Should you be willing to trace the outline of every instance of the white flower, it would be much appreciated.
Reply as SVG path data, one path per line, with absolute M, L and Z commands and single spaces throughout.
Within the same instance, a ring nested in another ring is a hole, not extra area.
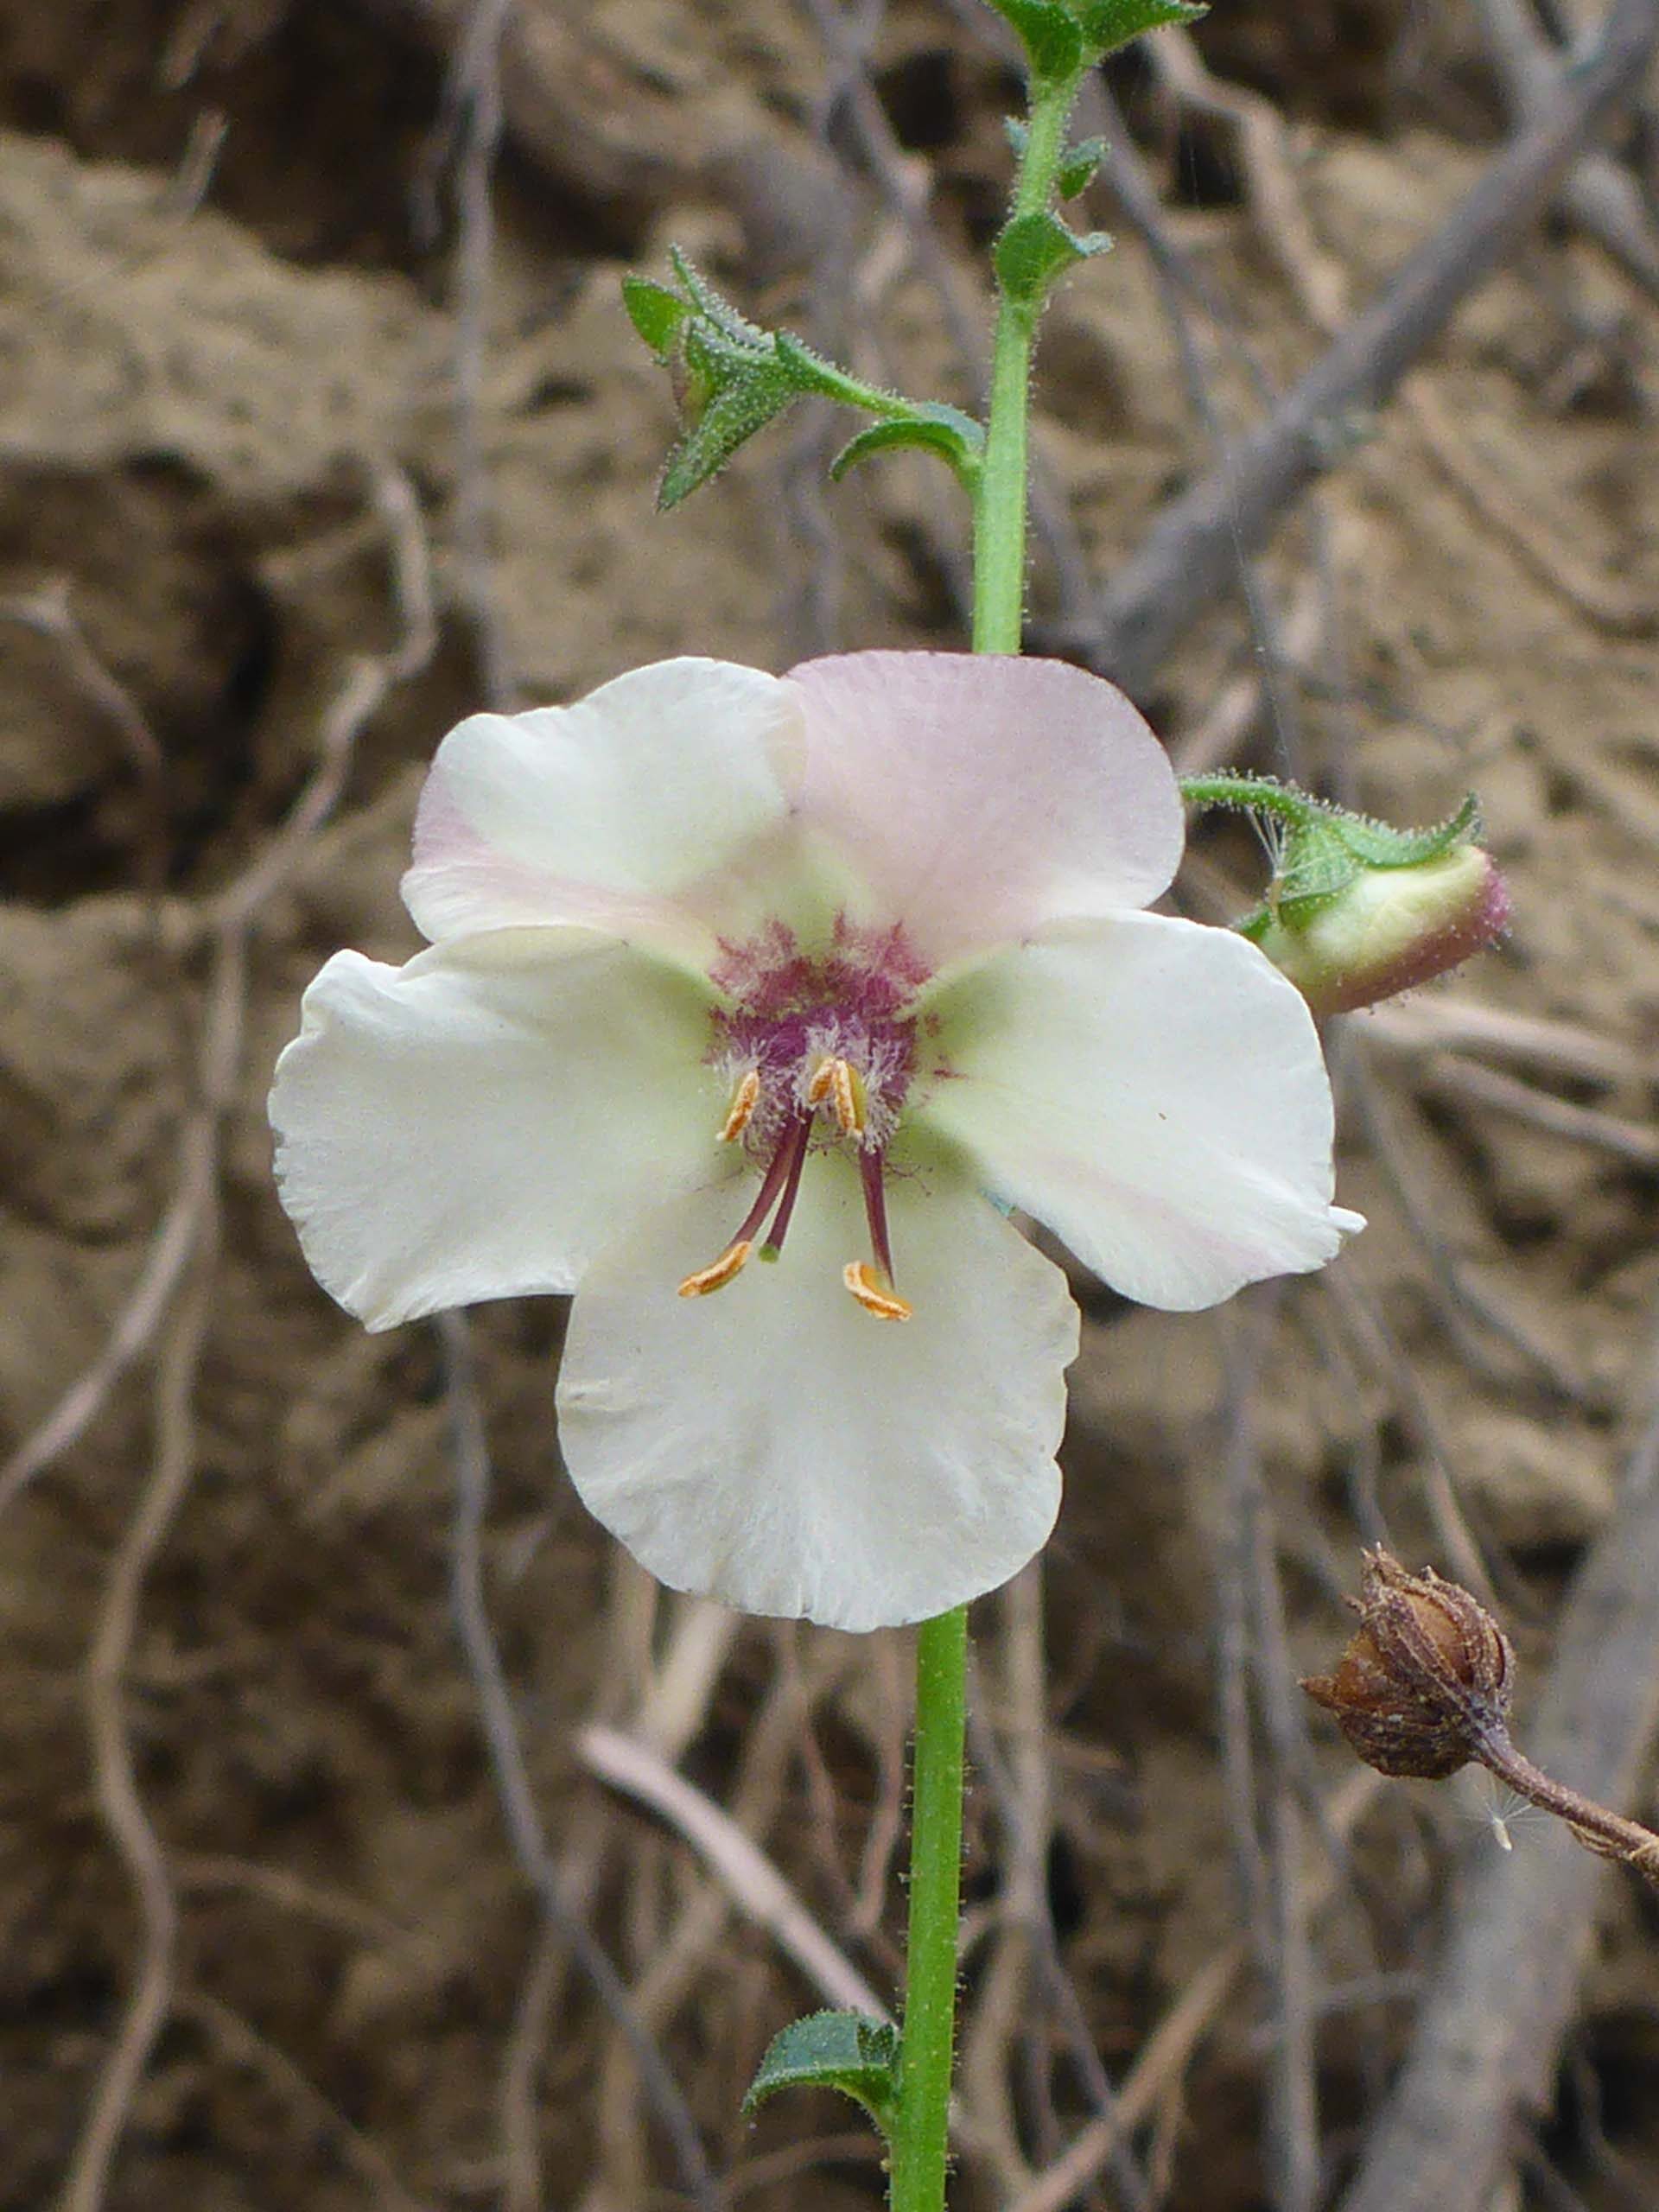
M 751 1610 L 861 1630 L 932 1615 L 1003 1582 L 1044 1542 L 1058 1511 L 1064 1381 L 1079 1328 L 1065 1281 L 984 1193 L 1038 1216 L 1109 1285 L 1146 1304 L 1192 1310 L 1259 1278 L 1320 1266 L 1357 1219 L 1332 1207 L 1332 1097 L 1311 1019 L 1296 989 L 1240 937 L 1139 911 L 1172 880 L 1184 836 L 1175 779 L 1149 729 L 1112 686 L 1064 664 L 1008 658 L 873 652 L 805 664 L 784 677 L 698 658 L 643 667 L 569 707 L 469 719 L 444 741 L 422 799 L 404 899 L 431 946 L 398 969 L 343 951 L 317 976 L 271 1093 L 281 1192 L 320 1281 L 372 1330 L 477 1299 L 576 1290 L 556 1398 L 565 1461 L 590 1509 L 663 1580 Z

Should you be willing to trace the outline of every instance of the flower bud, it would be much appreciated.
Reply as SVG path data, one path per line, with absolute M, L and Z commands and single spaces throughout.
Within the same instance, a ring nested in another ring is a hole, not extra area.
M 1332 1675 L 1304 1679 L 1303 1690 L 1332 1712 L 1353 1750 L 1368 1764 L 1389 1777 L 1439 1779 L 1453 1773 L 1493 1744 L 1506 1744 L 1514 1653 L 1498 1624 L 1469 1592 L 1427 1570 L 1414 1576 L 1381 1548 L 1366 1554 L 1360 1599 L 1349 1600 L 1362 1622 Z
M 1367 866 L 1305 918 L 1281 908 L 1252 933 L 1261 948 L 1300 990 L 1316 1014 L 1329 1014 L 1363 1007 L 1440 976 L 1492 944 L 1508 925 L 1511 912 L 1508 889 L 1490 855 L 1478 845 L 1467 843 L 1408 866 Z

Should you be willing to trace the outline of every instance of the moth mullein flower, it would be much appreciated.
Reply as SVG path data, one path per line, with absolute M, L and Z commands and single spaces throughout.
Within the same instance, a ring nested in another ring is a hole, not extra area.
M 1146 723 L 1111 685 L 1066 664 L 1023 658 L 872 652 L 804 663 L 785 677 L 690 658 L 638 669 L 569 706 L 467 720 L 443 742 L 421 799 L 404 900 L 430 945 L 399 969 L 342 951 L 315 979 L 271 1093 L 280 1190 L 319 1281 L 372 1330 L 480 1299 L 575 1290 L 556 1398 L 564 1461 L 588 1505 L 660 1580 L 752 1611 L 861 1630 L 932 1616 L 1003 1582 L 1044 1543 L 1058 1511 L 1065 1369 L 1077 1351 L 1078 1318 L 1064 1275 L 1006 1217 L 1023 1208 L 1126 1297 L 1174 1310 L 1211 1306 L 1251 1281 L 1321 1266 L 1358 1218 L 1332 1207 L 1332 1098 L 1310 1014 L 1294 987 L 1237 934 L 1142 912 L 1172 881 L 1185 829 L 1173 774 Z

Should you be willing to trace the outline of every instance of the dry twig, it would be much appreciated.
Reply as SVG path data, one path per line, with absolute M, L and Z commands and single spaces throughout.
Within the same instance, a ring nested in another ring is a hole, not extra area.
M 708 1864 L 743 1915 L 767 1931 L 829 2003 L 884 2019 L 888 2010 L 859 1972 L 830 1940 L 773 1865 L 726 1813 L 654 1752 L 614 1729 L 592 1723 L 577 1732 L 574 1747 L 587 1766 L 604 1781 L 658 1812 L 685 1836 Z
M 1659 239 L 1635 178 L 1607 153 L 1592 150 L 1570 169 L 1560 189 L 1559 205 L 1652 298 L 1659 301 Z M 1512 115 L 1525 120 L 1535 117 L 1558 94 L 1560 81 L 1573 58 L 1551 47 L 1534 11 L 1522 0 L 1475 0 L 1475 13 Z
M 1659 1166 L 1659 1132 L 1649 1125 L 1560 1098 L 1516 1077 L 1452 1057 L 1437 1055 L 1427 1060 L 1419 1077 L 1424 1087 L 1465 1100 L 1648 1169 Z
M 516 1859 L 562 1946 L 580 1967 L 632 2053 L 642 2086 L 674 2145 L 684 2183 L 703 2212 L 719 2212 L 720 2195 L 694 2121 L 656 2044 L 641 2022 L 625 1984 L 564 1890 L 546 1845 L 522 1750 L 509 1690 L 487 1617 L 483 1585 L 482 1536 L 488 1501 L 490 1467 L 466 1323 L 461 1315 L 448 1312 L 436 1320 L 450 1413 L 457 1487 L 451 1592 L 456 1621 L 476 1694 L 499 1801 Z
M 149 1477 L 122 1541 L 105 1592 L 86 1666 L 86 1705 L 99 1807 L 137 1895 L 142 1926 L 139 1960 L 119 2031 L 105 2060 L 60 2199 L 62 2212 L 94 2212 L 103 2202 L 110 2171 L 135 2094 L 170 2005 L 178 1923 L 177 1901 L 160 1843 L 139 1796 L 124 1705 L 124 1680 L 147 1573 L 173 1524 L 194 1469 L 194 1429 L 191 1400 L 211 1307 L 208 1274 L 214 1236 L 210 1227 L 200 1240 L 192 1292 L 178 1306 L 163 1348 L 157 1376 L 156 1450 Z M 229 963 L 218 995 L 222 1005 L 240 990 L 240 965 Z
M 1185 103 L 1226 121 L 1239 137 L 1253 210 L 1263 238 L 1312 322 L 1328 339 L 1336 339 L 1350 313 L 1349 289 L 1343 268 L 1320 246 L 1299 189 L 1286 126 L 1272 103 L 1260 94 L 1221 83 L 1205 67 L 1189 33 L 1173 29 L 1149 46 L 1157 65 Z M 1559 531 L 1530 512 L 1503 472 L 1487 463 L 1427 380 L 1420 372 L 1407 378 L 1398 397 L 1422 444 L 1476 515 L 1546 587 L 1573 604 L 1588 620 L 1613 634 L 1646 634 L 1659 622 L 1659 608 L 1647 591 L 1631 591 L 1580 557 Z M 1522 105 L 1529 118 L 1548 104 L 1541 79 L 1537 96 Z M 1617 177 L 1624 175 L 1603 156 L 1592 156 Z M 1513 0 L 1487 0 L 1491 8 L 1509 9 Z M 1559 76 L 1549 72 L 1547 85 L 1559 90 Z M 1569 176 L 1569 187 L 1582 175 L 1583 164 Z
M 1306 1745 L 1289 1701 L 1290 1681 L 1272 1522 L 1255 1433 L 1254 1405 L 1262 1352 L 1283 1300 L 1276 1286 L 1241 1301 L 1225 1325 L 1228 1385 L 1225 1406 L 1224 1480 L 1229 1522 L 1228 1539 L 1217 1574 L 1224 1749 L 1234 1839 L 1256 1971 L 1268 1993 L 1274 2021 L 1268 2133 L 1274 2199 L 1282 2212 L 1312 2212 L 1319 2177 L 1318 2123 L 1314 2086 L 1313 1964 L 1297 1871 L 1302 1841 L 1295 1798 Z M 1268 1770 L 1257 1783 L 1251 1706 L 1261 1715 Z
M 1659 1084 L 1659 1056 L 1645 1054 L 1623 1042 L 1578 1025 L 1514 1012 L 1440 989 L 1431 995 L 1419 994 L 1372 1008 L 1351 1028 L 1366 1043 L 1410 1054 L 1440 1050 L 1516 1061 L 1580 1079 L 1610 1084 Z
M 420 671 L 430 658 L 435 639 L 429 553 L 413 488 L 401 472 L 385 468 L 373 475 L 371 492 L 388 533 L 401 637 L 392 652 L 353 658 L 321 720 L 315 767 L 288 817 L 260 854 L 193 925 L 215 933 L 219 950 L 241 940 L 269 899 L 288 878 L 340 800 L 359 733 L 395 687 Z M 175 1195 L 153 1239 L 149 1257 L 99 1354 L 48 1415 L 0 1467 L 0 1511 L 88 1431 L 124 1370 L 151 1345 L 204 1233 L 217 1182 L 217 1139 L 207 1141 L 198 1116 L 188 1121 L 181 1141 Z M 82 639 L 77 658 L 89 651 Z
M 1536 121 L 1497 157 L 1440 231 L 1412 256 L 1380 300 L 1357 317 L 1259 429 L 1239 442 L 1212 473 L 1165 508 L 1139 553 L 1122 569 L 1103 599 L 1094 656 L 1132 691 L 1143 688 L 1188 629 L 1228 588 L 1241 550 L 1255 551 L 1300 492 L 1352 450 L 1355 427 L 1382 407 L 1408 369 L 1444 327 L 1460 302 L 1516 248 L 1582 149 L 1638 86 L 1659 32 L 1659 0 L 1614 0 L 1592 52 Z
M 230 2064 L 246 2069 L 265 2081 L 302 2118 L 308 2132 L 337 2148 L 344 2163 L 355 2171 L 369 2192 L 377 2212 L 435 2212 L 431 2202 L 408 2190 L 378 2143 L 360 2129 L 296 2066 L 289 2056 L 238 2012 L 203 1991 L 185 1990 L 176 1997 L 175 2010 L 199 2023 Z
M 1005 2212 L 1064 2212 L 1101 2171 L 1116 2145 L 1129 2140 L 1180 2082 L 1198 2044 L 1249 1959 L 1249 1942 L 1234 1940 L 1199 1970 L 1160 2021 L 1119 2089 L 1115 2113 L 1090 2123 L 1066 2150 Z M 1338 1837 L 1347 1838 L 1385 1785 L 1379 1777 L 1363 1770 L 1336 1792 L 1323 1825 Z M 1311 1916 L 1327 1902 L 1336 1885 L 1329 1869 L 1322 1866 L 1304 1885 L 1301 1908 Z

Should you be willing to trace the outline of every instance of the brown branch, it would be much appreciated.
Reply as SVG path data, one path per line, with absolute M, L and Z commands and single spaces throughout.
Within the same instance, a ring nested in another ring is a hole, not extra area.
M 1272 1285 L 1238 1302 L 1222 1322 L 1227 1378 L 1224 1476 L 1228 1536 L 1217 1569 L 1224 1746 L 1234 1840 L 1256 1972 L 1268 1999 L 1273 2026 L 1267 2113 L 1267 2151 L 1273 2199 L 1281 2212 L 1312 2212 L 1319 2178 L 1314 2042 L 1314 1969 L 1305 1899 L 1297 1878 L 1301 1827 L 1296 1804 L 1295 1764 L 1307 1756 L 1288 1690 L 1291 1678 L 1273 1524 L 1257 1431 L 1262 1359 L 1282 1303 L 1282 1286 Z M 1252 1703 L 1260 1717 L 1267 1771 L 1260 1781 L 1251 1727 Z
M 158 1389 L 158 1446 L 150 1477 L 123 1541 L 104 1601 L 86 1669 L 86 1696 L 99 1808 L 132 1883 L 141 1916 L 140 1958 L 119 2031 L 105 2063 L 60 2198 L 62 2212 L 94 2212 L 103 2202 L 112 2162 L 133 2099 L 170 2006 L 178 1920 L 177 1901 L 160 1843 L 139 1796 L 125 1721 L 124 1681 L 145 1579 L 188 1489 L 195 1459 L 189 1400 L 210 1308 L 207 1281 L 200 1279 L 193 1296 L 181 1307 L 163 1357 Z
M 1063 2049 L 1100 2120 L 1112 2125 L 1118 2113 L 1118 2095 L 1096 2047 L 1096 2032 L 1065 1962 L 1048 1899 L 1046 1861 L 1040 1886 L 1030 1898 L 1027 1925 L 1039 1990 L 1046 2010 L 1027 2024 L 1027 2050 L 1036 2050 L 1038 2069 L 1046 2075 L 1054 2053 Z M 1027 1821 L 981 1690 L 976 1686 L 970 1704 L 969 1753 L 975 1772 L 996 1804 L 1001 1827 L 1016 1838 Z M 1110 2150 L 1111 2182 L 1118 2200 L 1132 2212 L 1148 2212 L 1154 2201 L 1147 2182 L 1125 2142 L 1118 2139 Z M 1058 2144 L 1039 2145 L 1041 2159 L 1052 2160 L 1058 2153 Z M 1014 2194 L 1017 2199 L 1031 2183 L 1027 2172 Z M 1052 2118 L 1052 2097 L 1044 2097 L 1044 2118 Z M 1057 1747 L 1046 1740 L 1045 1757 L 1052 1761 Z
M 1259 427 L 1210 474 L 1164 510 L 1144 545 L 1103 597 L 1099 626 L 1087 642 L 1091 659 L 1133 691 L 1143 689 L 1182 637 L 1230 587 L 1242 551 L 1257 550 L 1296 497 L 1347 454 L 1357 425 L 1384 404 L 1406 372 L 1444 328 L 1459 306 L 1515 249 L 1551 200 L 1565 171 L 1639 84 L 1659 33 L 1659 0 L 1614 0 L 1594 48 L 1532 124 L 1497 157 L 1443 227 L 1409 259 L 1379 301 L 1360 315 Z
M 211 1153 L 193 1143 L 183 1146 L 179 1189 L 152 1241 L 148 1257 L 101 1350 L 42 1421 L 0 1466 L 0 1514 L 45 1469 L 72 1446 L 92 1426 L 126 1368 L 153 1343 L 197 1245 L 204 1213 L 211 1200 L 214 1164 Z
M 1476 1058 L 1507 1059 L 1601 1084 L 1659 1084 L 1659 1057 L 1592 1029 L 1546 1017 L 1532 1016 L 1441 990 L 1431 995 L 1419 994 L 1368 1010 L 1361 1029 L 1365 1043 L 1415 1055 L 1437 1049 L 1462 1052 Z
M 1659 240 L 1634 177 L 1605 152 L 1590 152 L 1569 171 L 1558 200 L 1561 209 L 1653 298 L 1659 299 Z M 1475 0 L 1475 13 L 1510 111 L 1517 119 L 1534 119 L 1556 92 L 1571 59 L 1551 46 L 1527 0 Z
M 651 1749 L 601 1724 L 591 1724 L 579 1732 L 574 1745 L 580 1758 L 601 1779 L 657 1812 L 693 1844 L 743 1915 L 767 1931 L 828 2002 L 882 2019 L 887 2009 L 851 1962 L 836 1948 L 776 1868 L 728 1815 Z
M 1526 1122 L 1567 1140 L 1605 1151 L 1648 1170 L 1659 1166 L 1659 1134 L 1649 1124 L 1565 1100 L 1516 1077 L 1451 1056 L 1436 1054 L 1428 1058 L 1416 1076 L 1422 1088 L 1458 1097 Z

